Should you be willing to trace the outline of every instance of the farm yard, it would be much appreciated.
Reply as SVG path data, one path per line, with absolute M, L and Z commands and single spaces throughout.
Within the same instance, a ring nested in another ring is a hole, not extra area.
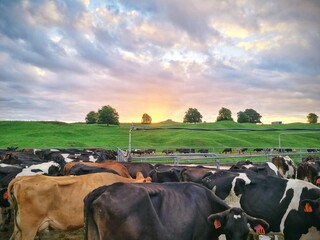
M 0 61 L 1 65 L 0 78 L 0 240 L 320 240 L 320 83 L 320 36 L 319 32 L 320 12 L 320 0 L 302 1 L 202 1 L 48 0 L 0 0 Z
M 170 172 L 181 171 L 181 168 L 193 168 L 197 165 L 201 165 L 205 168 L 216 169 L 228 169 L 239 162 L 245 165 L 255 165 L 255 172 L 264 164 L 271 161 L 278 156 L 289 156 L 297 166 L 301 164 L 303 159 L 313 162 L 318 162 L 320 155 L 319 146 L 320 140 L 318 124 L 312 127 L 306 124 L 282 127 L 287 129 L 282 131 L 280 126 L 275 126 L 276 129 L 270 130 L 270 126 L 247 126 L 230 123 L 225 123 L 221 125 L 209 124 L 197 125 L 197 130 L 180 129 L 194 127 L 186 124 L 179 125 L 179 129 L 172 129 L 178 126 L 156 125 L 150 127 L 161 128 L 148 131 L 142 125 L 140 130 L 132 130 L 132 124 L 118 127 L 90 126 L 89 125 L 42 122 L 0 122 L 3 128 L 3 136 L 0 140 L 1 156 L 1 164 L 29 165 L 30 170 L 35 161 L 38 165 L 43 159 L 47 162 L 58 159 L 68 162 L 89 162 L 94 161 L 98 162 L 108 159 L 117 160 L 120 150 L 131 151 L 131 162 L 138 164 L 151 164 L 154 168 L 160 163 L 170 168 Z M 40 239 L 56 239 L 67 240 L 84 239 L 84 230 L 82 226 L 77 230 L 68 232 L 51 229 L 42 233 Z M 7 232 L 0 232 L 1 239 L 9 239 L 13 230 L 13 218 Z M 70 145 L 63 142 L 70 141 L 70 138 L 74 139 Z M 211 145 L 210 138 L 214 138 L 215 145 Z M 95 139 L 94 143 L 90 143 L 87 139 Z M 51 170 L 51 174 L 60 175 L 56 172 Z M 277 235 L 279 240 L 283 239 L 282 235 Z M 221 130 L 208 130 L 209 127 Z M 241 164 L 240 169 L 246 168 Z M 86 131 L 87 126 L 91 131 Z M 159 175 L 153 179 L 159 179 Z M 2 177 L 0 183 L 3 184 Z M 259 239 L 256 234 L 255 239 Z M 293 134 L 284 134 L 289 132 Z

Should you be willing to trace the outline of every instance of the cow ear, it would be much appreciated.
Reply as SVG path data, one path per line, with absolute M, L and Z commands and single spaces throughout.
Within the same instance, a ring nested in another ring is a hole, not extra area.
M 207 218 L 207 220 L 212 226 L 213 224 L 214 229 L 218 229 L 225 225 L 226 219 L 226 217 L 229 212 L 229 210 L 227 210 L 225 211 L 220 213 L 212 214 Z
M 269 224 L 264 220 L 259 218 L 255 218 L 248 215 L 247 214 L 248 223 L 249 223 L 251 228 L 259 235 L 264 235 L 267 231 L 269 227 Z
M 316 176 L 314 179 L 314 181 L 316 186 L 320 186 L 320 176 Z
M 315 212 L 313 211 L 319 207 L 319 202 L 316 200 L 311 200 L 307 199 L 305 200 L 304 200 L 300 202 L 300 206 L 304 207 L 303 208 L 303 211 L 307 213 L 310 213 Z

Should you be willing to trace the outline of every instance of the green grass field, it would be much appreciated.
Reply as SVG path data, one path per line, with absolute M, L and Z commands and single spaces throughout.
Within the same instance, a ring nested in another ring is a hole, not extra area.
M 215 123 L 186 124 L 182 123 L 158 123 L 149 125 L 133 124 L 137 128 L 152 128 L 156 130 L 149 130 L 131 131 L 131 143 L 133 148 L 155 148 L 158 150 L 171 147 L 195 147 L 193 148 L 208 147 L 220 148 L 229 147 L 278 147 L 279 134 L 281 134 L 281 146 L 285 147 L 300 148 L 320 148 L 320 124 L 305 124 L 301 123 L 274 125 L 270 125 L 240 124 L 235 122 L 224 121 Z M 114 149 L 118 147 L 127 148 L 129 140 L 129 131 L 132 124 L 121 124 L 118 126 L 108 126 L 100 124 L 71 123 L 55 122 L 10 121 L 9 121 L 0 121 L 0 148 L 4 148 L 15 146 L 22 148 L 78 148 L 101 147 L 110 149 Z M 283 135 L 283 133 L 295 133 L 293 134 Z M 185 128 L 183 129 L 171 129 L 173 128 Z M 303 133 L 305 132 L 316 132 L 314 133 Z

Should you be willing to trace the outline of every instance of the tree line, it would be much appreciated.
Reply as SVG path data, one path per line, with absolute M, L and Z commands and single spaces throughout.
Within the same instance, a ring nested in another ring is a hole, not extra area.
M 95 123 L 111 125 L 119 125 L 119 115 L 115 108 L 114 108 L 109 105 L 105 106 L 102 106 L 97 112 L 91 111 L 87 114 L 85 119 L 86 123 L 91 124 Z M 263 117 L 255 110 L 250 108 L 243 111 L 239 111 L 237 114 L 237 123 L 261 123 L 260 119 Z M 185 113 L 183 120 L 183 123 L 201 123 L 203 117 L 197 108 L 189 108 Z M 232 117 L 232 113 L 230 109 L 223 107 L 219 110 L 216 121 L 235 121 Z M 152 124 L 152 119 L 150 115 L 146 113 L 142 114 L 141 124 Z M 307 116 L 308 123 L 317 123 L 319 117 L 314 113 L 309 113 Z

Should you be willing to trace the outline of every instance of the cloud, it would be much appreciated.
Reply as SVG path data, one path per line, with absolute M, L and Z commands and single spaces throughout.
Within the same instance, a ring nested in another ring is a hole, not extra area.
M 221 107 L 230 108 L 236 120 L 236 113 L 251 107 L 261 114 L 266 121 L 277 118 L 293 121 L 306 121 L 306 115 L 311 111 L 319 115 L 320 50 L 319 39 L 320 6 L 319 1 L 255 1 L 170 1 L 121 1 L 8 1 L 0 1 L 0 97 L 1 119 L 84 121 L 86 114 L 90 111 L 95 111 L 104 105 L 112 105 L 119 113 L 121 121 L 140 121 L 143 113 L 147 113 L 156 121 L 171 119 L 182 121 L 185 111 L 192 106 L 200 110 L 206 121 L 214 121 Z

